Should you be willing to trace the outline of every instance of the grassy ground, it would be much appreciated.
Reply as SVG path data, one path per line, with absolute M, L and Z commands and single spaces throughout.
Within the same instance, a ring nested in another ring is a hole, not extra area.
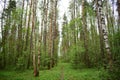
M 40 71 L 40 73 L 39 77 L 34 77 L 33 75 L 33 71 L 31 70 L 27 70 L 23 72 L 9 71 L 0 71 L 0 80 L 100 80 L 99 77 L 99 71 L 96 69 L 87 69 L 75 70 L 70 67 L 70 64 L 66 63 L 62 63 L 58 64 L 58 66 L 53 68 L 54 69 L 48 70 L 46 70 Z

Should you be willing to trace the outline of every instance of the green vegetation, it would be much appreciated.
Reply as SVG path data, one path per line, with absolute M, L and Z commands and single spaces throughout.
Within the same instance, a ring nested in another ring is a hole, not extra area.
M 88 68 L 84 69 L 86 68 L 75 70 L 76 69 L 72 69 L 71 65 L 68 63 L 59 63 L 58 66 L 57 66 L 50 70 L 43 70 L 38 73 L 40 74 L 39 77 L 34 77 L 33 74 L 33 70 L 26 70 L 22 72 L 18 71 L 1 70 L 0 73 L 0 80 L 61 80 L 61 76 L 63 73 L 64 80 L 100 80 L 99 76 L 99 72 L 101 72 L 97 69 L 92 68 Z M 63 70 L 62 68 L 63 66 Z
M 67 0 L 69 3 L 67 8 L 65 8 L 69 10 L 63 10 L 65 0 L 0 0 L 0 11 L 0 80 L 120 80 L 120 22 L 120 0 Z M 114 10 L 115 5 L 118 11 Z M 58 7 L 62 6 L 62 10 Z M 64 14 L 60 13 L 64 11 Z M 115 14 L 118 12 L 118 15 Z

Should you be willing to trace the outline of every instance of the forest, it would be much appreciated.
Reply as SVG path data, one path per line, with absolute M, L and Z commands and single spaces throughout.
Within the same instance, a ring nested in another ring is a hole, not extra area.
M 120 80 L 120 0 L 0 0 L 0 80 Z

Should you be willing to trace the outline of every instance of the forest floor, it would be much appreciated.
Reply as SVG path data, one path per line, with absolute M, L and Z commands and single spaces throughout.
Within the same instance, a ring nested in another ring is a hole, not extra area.
M 33 74 L 33 70 L 27 70 L 22 72 L 16 71 L 1 70 L 0 73 L 0 80 L 100 80 L 99 76 L 99 72 L 101 72 L 97 69 L 92 69 L 94 68 L 88 69 L 85 68 L 81 69 L 77 69 L 79 70 L 72 69 L 69 63 L 59 63 L 58 66 L 57 66 L 50 70 L 44 70 L 40 71 L 39 77 L 34 77 Z

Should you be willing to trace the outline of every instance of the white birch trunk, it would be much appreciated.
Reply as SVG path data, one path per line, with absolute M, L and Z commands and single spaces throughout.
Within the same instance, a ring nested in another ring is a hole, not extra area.
M 102 32 L 102 34 L 105 46 L 107 54 L 108 64 L 111 69 L 112 67 L 112 57 L 110 49 L 110 46 L 108 40 L 108 36 L 106 28 L 105 19 L 104 13 L 102 9 L 102 0 L 98 0 L 97 5 L 98 3 L 98 12 L 97 13 L 99 18 L 98 19 L 100 20 L 98 20 L 100 23 L 101 28 Z

